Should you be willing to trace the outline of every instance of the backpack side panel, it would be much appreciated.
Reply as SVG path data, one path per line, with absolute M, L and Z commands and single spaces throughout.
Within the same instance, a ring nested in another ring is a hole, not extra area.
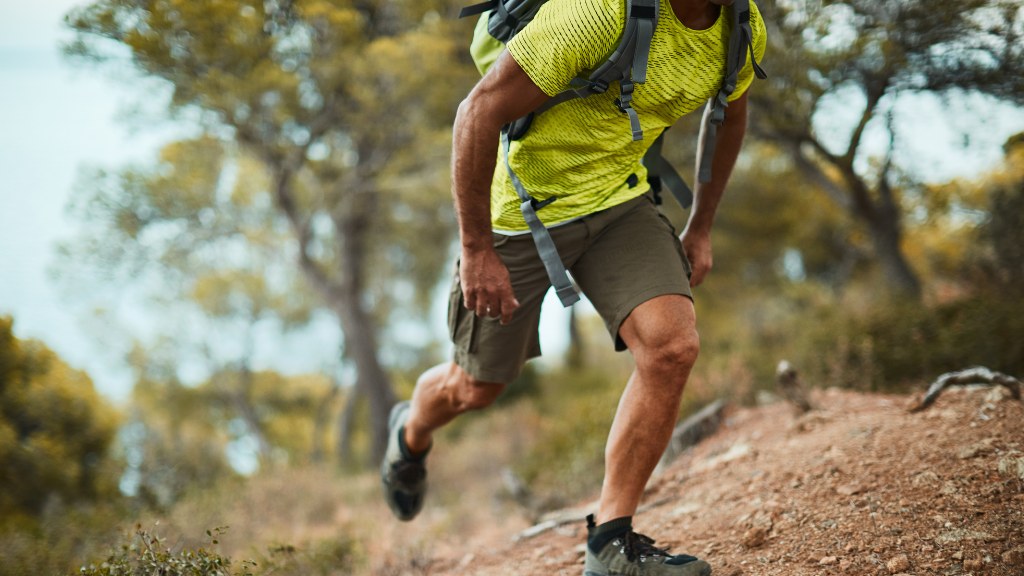
M 503 43 L 488 32 L 488 22 L 491 12 L 484 12 L 478 19 L 470 46 L 470 54 L 475 65 L 482 77 L 495 62 L 505 47 Z

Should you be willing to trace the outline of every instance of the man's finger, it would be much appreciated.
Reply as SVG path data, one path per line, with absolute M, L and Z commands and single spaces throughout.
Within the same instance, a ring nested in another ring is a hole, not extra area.
M 484 317 L 490 315 L 491 306 L 489 304 L 489 299 L 485 297 L 478 299 L 477 303 L 475 307 L 475 312 L 477 316 Z
M 508 324 L 511 320 L 514 312 L 519 306 L 519 302 L 513 297 L 508 297 L 502 300 L 501 309 L 501 324 Z

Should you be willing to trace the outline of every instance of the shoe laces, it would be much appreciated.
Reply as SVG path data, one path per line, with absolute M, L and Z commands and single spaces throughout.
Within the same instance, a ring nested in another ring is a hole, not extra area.
M 425 479 L 426 475 L 426 469 L 422 462 L 408 460 L 403 458 L 398 460 L 392 464 L 392 475 L 399 485 L 407 487 L 412 487 L 417 485 Z
M 670 558 L 671 554 L 668 553 L 669 547 L 660 548 L 654 545 L 655 540 L 645 535 L 630 530 L 623 536 L 623 551 L 630 562 L 649 557 L 661 557 Z

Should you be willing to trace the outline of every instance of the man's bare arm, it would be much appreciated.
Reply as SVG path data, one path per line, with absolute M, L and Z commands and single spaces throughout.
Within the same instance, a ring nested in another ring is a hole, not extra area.
M 692 268 L 691 285 L 700 286 L 713 264 L 710 234 L 714 217 L 741 148 L 747 125 L 747 92 L 739 98 L 729 103 L 723 123 L 718 130 L 712 165 L 712 177 L 710 182 L 703 183 L 697 182 L 694 188 L 694 202 L 687 225 L 681 236 L 681 241 Z M 704 147 L 700 144 L 696 163 L 699 168 L 701 161 L 700 152 Z M 699 139 L 701 144 L 704 139 L 703 129 Z
M 490 207 L 490 188 L 496 161 L 500 130 L 502 126 L 533 111 L 549 98 L 529 77 L 506 50 L 459 107 L 454 126 L 452 165 L 452 180 L 455 208 L 460 230 L 461 250 L 460 274 L 466 307 L 481 316 L 500 316 L 503 323 L 507 323 L 518 305 L 511 288 L 508 271 L 493 248 Z

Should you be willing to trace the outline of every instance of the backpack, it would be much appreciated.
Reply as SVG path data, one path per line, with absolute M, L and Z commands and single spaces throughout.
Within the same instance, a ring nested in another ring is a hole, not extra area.
M 626 0 L 626 22 L 617 47 L 593 72 L 573 78 L 568 87 L 533 112 L 503 127 L 501 136 L 506 167 L 511 181 L 521 201 L 521 209 L 552 284 L 563 306 L 567 307 L 579 300 L 578 291 L 569 278 L 549 234 L 535 213 L 556 199 L 538 201 L 530 195 L 512 169 L 509 159 L 510 142 L 524 137 L 534 117 L 566 101 L 604 93 L 618 82 L 620 96 L 614 101 L 618 109 L 629 117 L 633 141 L 643 140 L 643 134 L 637 113 L 631 106 L 635 84 L 645 82 L 651 41 L 657 24 L 660 0 Z M 768 77 L 756 61 L 752 41 L 749 0 L 735 0 L 730 7 L 722 7 L 730 12 L 732 26 L 726 58 L 726 74 L 721 88 L 708 104 L 711 108 L 703 128 L 705 136 L 698 176 L 700 182 L 710 182 L 712 161 L 718 127 L 724 120 L 729 96 L 734 92 L 748 53 L 756 76 L 762 79 Z M 479 33 L 474 37 L 473 56 L 482 73 L 487 63 L 481 64 L 481 54 L 487 52 L 489 43 L 500 49 L 532 20 L 546 0 L 488 0 L 462 9 L 459 18 L 482 14 L 480 26 L 486 21 L 486 36 Z M 692 205 L 693 193 L 679 174 L 661 154 L 663 133 L 650 146 L 642 161 L 648 172 L 648 180 L 657 202 L 663 186 L 669 190 L 684 209 Z

